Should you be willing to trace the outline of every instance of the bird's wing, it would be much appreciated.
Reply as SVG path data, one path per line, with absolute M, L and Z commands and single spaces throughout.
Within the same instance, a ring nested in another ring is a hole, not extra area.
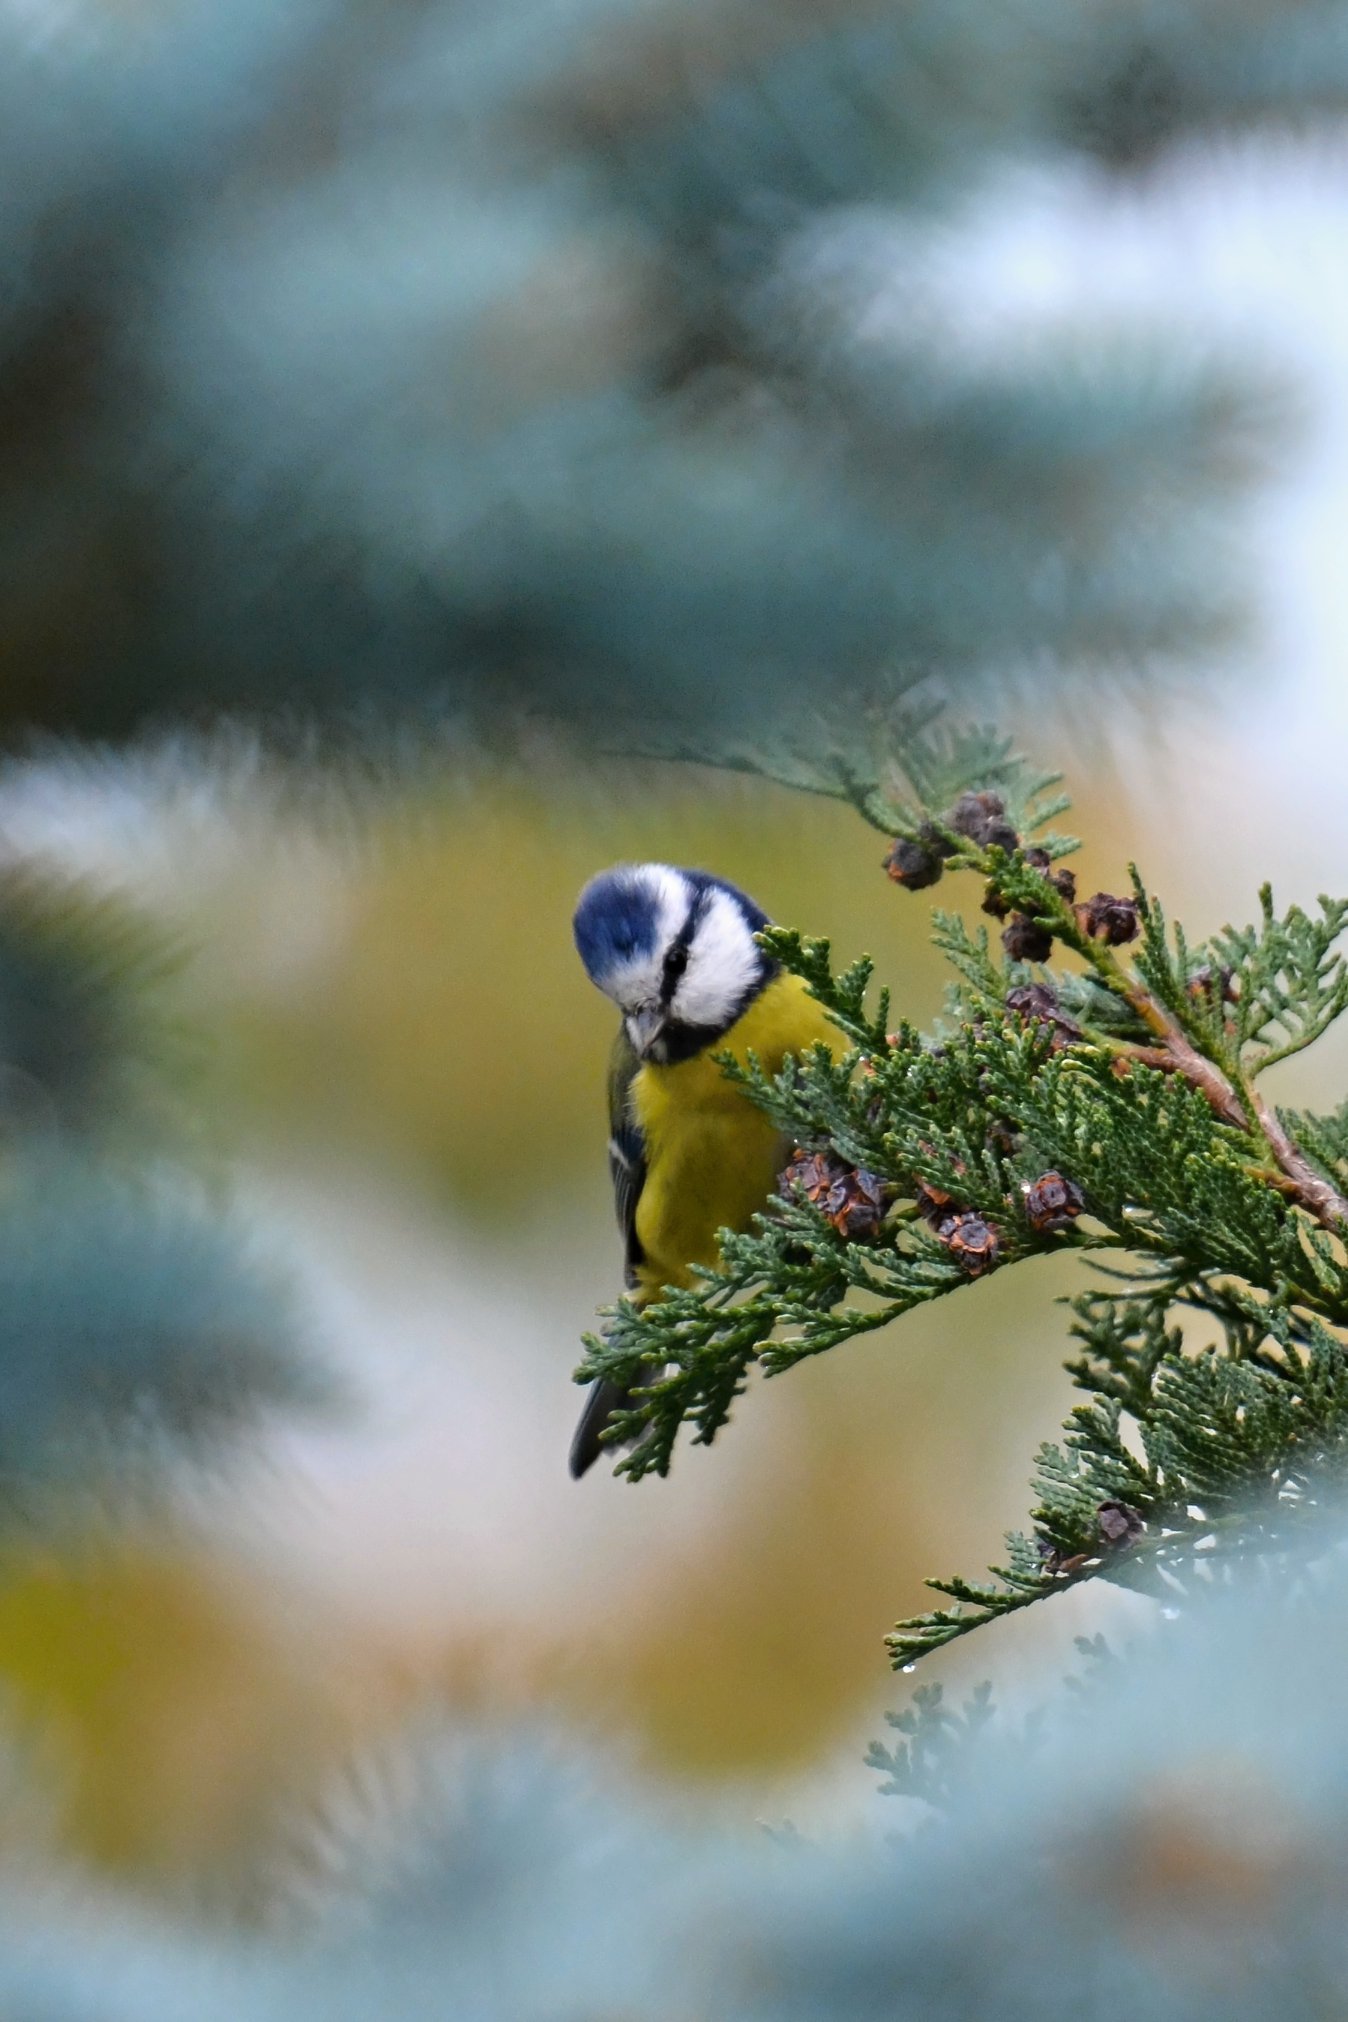
M 625 1277 L 629 1290 L 638 1284 L 637 1269 L 645 1257 L 636 1233 L 637 1210 L 647 1173 L 645 1138 L 631 1111 L 631 1087 L 641 1062 L 621 1028 L 611 1055 L 609 1077 L 609 1161 L 617 1219 L 623 1237 Z
M 631 1086 L 641 1063 L 621 1027 L 611 1054 L 608 1086 L 610 1131 L 609 1163 L 617 1217 L 624 1244 L 624 1276 L 628 1290 L 639 1288 L 638 1268 L 645 1258 L 636 1233 L 636 1215 L 647 1172 L 645 1139 L 631 1111 Z M 572 1476 L 579 1479 L 605 1450 L 601 1436 L 615 1410 L 624 1408 L 630 1401 L 630 1390 L 604 1377 L 592 1383 L 571 1447 L 569 1465 Z

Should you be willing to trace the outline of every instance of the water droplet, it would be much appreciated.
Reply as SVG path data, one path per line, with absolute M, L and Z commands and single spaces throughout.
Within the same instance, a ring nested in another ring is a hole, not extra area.
M 901 1667 L 902 1673 L 906 1675 L 915 1672 L 916 1666 L 915 1662 L 911 1661 L 906 1663 Z
M 1162 1618 L 1168 1620 L 1179 1620 L 1181 1612 L 1180 1609 L 1172 1606 L 1163 1606 L 1160 1611 Z

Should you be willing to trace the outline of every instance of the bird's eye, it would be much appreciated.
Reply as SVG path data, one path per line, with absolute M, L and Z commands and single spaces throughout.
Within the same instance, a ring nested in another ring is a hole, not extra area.
M 666 957 L 664 968 L 664 980 L 666 992 L 672 992 L 686 970 L 689 957 L 688 946 L 680 941 L 670 949 Z

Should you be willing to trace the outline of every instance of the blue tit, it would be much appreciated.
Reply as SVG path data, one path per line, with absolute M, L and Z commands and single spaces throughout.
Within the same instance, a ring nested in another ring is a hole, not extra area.
M 772 1194 L 790 1147 L 772 1120 L 724 1075 L 712 1055 L 725 1050 L 743 1063 L 751 1051 L 769 1074 L 820 1040 L 834 1049 L 843 1043 L 801 981 L 772 961 L 754 939 L 768 918 L 743 891 L 710 874 L 653 863 L 613 868 L 596 877 L 582 892 L 574 918 L 575 943 L 587 973 L 622 1013 L 609 1073 L 609 1161 L 625 1257 L 625 1286 L 638 1305 L 694 1282 L 692 1266 L 716 1266 L 719 1230 L 744 1231 Z M 580 1478 L 602 1451 L 600 1434 L 628 1394 L 606 1378 L 591 1387 L 571 1448 L 570 1472 Z

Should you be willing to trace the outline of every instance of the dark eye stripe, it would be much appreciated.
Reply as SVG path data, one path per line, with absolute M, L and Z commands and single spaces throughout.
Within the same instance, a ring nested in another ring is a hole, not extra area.
M 706 885 L 699 892 L 683 925 L 665 952 L 665 970 L 661 976 L 661 998 L 667 1008 L 679 984 L 679 979 L 687 967 L 687 956 L 715 891 L 715 886 Z
M 709 887 L 699 891 L 682 929 L 667 951 L 663 967 L 661 993 L 664 1004 L 668 1006 L 688 964 L 690 947 L 709 904 L 711 891 Z
M 688 943 L 681 938 L 670 947 L 665 958 L 662 983 L 662 994 L 667 1002 L 670 998 L 687 968 L 689 953 Z

